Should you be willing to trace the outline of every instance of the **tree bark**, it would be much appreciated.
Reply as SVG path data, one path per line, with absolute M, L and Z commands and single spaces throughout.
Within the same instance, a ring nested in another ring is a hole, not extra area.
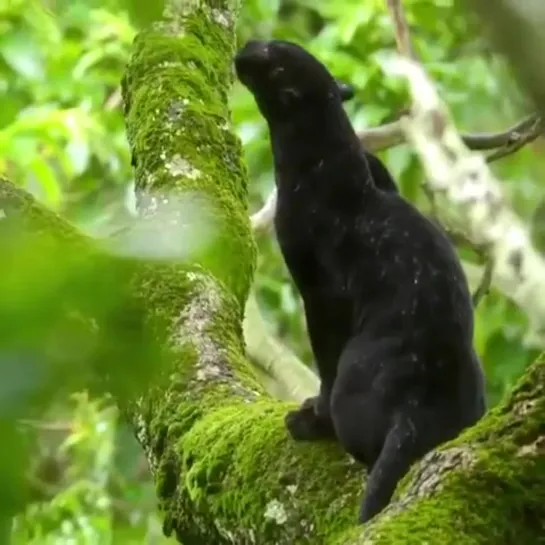
M 256 544 L 436 544 L 461 543 L 533 545 L 543 539 L 545 525 L 545 358 L 534 363 L 506 401 L 471 430 L 424 458 L 402 482 L 391 506 L 364 528 L 355 523 L 365 474 L 334 442 L 307 444 L 291 441 L 282 420 L 291 404 L 272 399 L 263 391 L 245 357 L 242 327 L 244 306 L 251 284 L 256 252 L 247 215 L 247 184 L 239 143 L 229 127 L 227 93 L 231 79 L 231 60 L 234 50 L 236 9 L 226 1 L 182 2 L 163 22 L 138 35 L 124 84 L 128 136 L 136 159 L 138 198 L 143 222 L 160 216 L 170 200 L 194 192 L 205 195 L 214 210 L 219 235 L 188 263 L 143 262 L 136 267 L 131 288 L 148 313 L 165 324 L 171 367 L 154 380 L 144 394 L 123 405 L 152 468 L 167 535 L 173 533 L 183 545 Z M 31 218 L 25 225 L 29 230 L 44 230 L 61 242 L 68 232 L 83 253 L 95 245 L 53 214 L 35 203 L 21 190 L 3 179 L 0 183 L 0 208 Z

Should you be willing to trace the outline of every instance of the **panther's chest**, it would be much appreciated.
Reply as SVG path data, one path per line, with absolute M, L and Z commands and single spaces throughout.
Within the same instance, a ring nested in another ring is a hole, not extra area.
M 290 199 L 279 198 L 275 219 L 275 225 L 278 242 L 285 262 L 294 280 L 302 293 L 306 287 L 314 288 L 321 285 L 326 285 L 332 287 L 342 281 L 345 266 L 343 256 L 350 242 L 350 238 L 341 219 L 335 216 L 332 210 L 328 208 L 326 203 L 301 199 L 297 194 Z

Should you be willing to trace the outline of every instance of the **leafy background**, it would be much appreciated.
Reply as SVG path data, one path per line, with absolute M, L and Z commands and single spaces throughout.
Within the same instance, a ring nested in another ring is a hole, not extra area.
M 140 2 L 77 0 L 0 0 L 0 172 L 32 192 L 39 199 L 86 231 L 99 236 L 108 235 L 132 207 L 133 174 L 122 115 L 119 84 L 135 33 L 154 13 Z M 81 392 L 62 397 L 23 424 L 34 432 L 30 477 L 34 503 L 14 521 L 12 543 L 80 543 L 85 544 L 174 542 L 162 537 L 153 488 L 143 455 L 107 395 L 91 396 Z M 239 26 L 240 43 L 251 37 L 277 37 L 300 42 L 324 61 L 336 76 L 356 86 L 356 97 L 345 106 L 356 128 L 361 129 L 390 121 L 409 104 L 401 82 L 387 78 L 382 70 L 385 54 L 395 50 L 394 36 L 384 0 L 246 0 Z M 490 50 L 473 21 L 457 9 L 454 0 L 404 0 L 415 46 L 451 109 L 461 132 L 501 131 L 519 119 L 529 108 L 507 65 Z M 496 404 L 538 352 L 525 345 L 526 319 L 523 313 L 494 290 L 481 303 L 476 313 L 476 346 L 486 368 L 489 403 Z M 256 281 L 258 299 L 269 328 L 307 363 L 312 365 L 300 304 L 272 236 L 259 236 L 260 253 Z M 542 207 L 545 162 L 539 160 L 545 144 L 540 140 L 492 165 L 516 211 L 533 225 L 536 243 L 543 248 L 537 223 Z M 232 93 L 232 115 L 243 144 L 251 181 L 251 210 L 258 210 L 273 186 L 272 166 L 266 129 L 248 92 L 236 83 Z M 380 153 L 394 175 L 403 194 L 425 211 L 430 206 L 421 188 L 422 170 L 410 147 L 402 145 Z M 10 399 L 10 381 L 0 391 L 0 400 Z

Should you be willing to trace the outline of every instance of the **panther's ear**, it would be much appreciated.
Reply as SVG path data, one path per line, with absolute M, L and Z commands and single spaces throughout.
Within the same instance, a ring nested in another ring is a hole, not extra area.
M 338 80 L 335 81 L 337 81 L 337 85 L 340 92 L 341 100 L 344 102 L 349 100 L 353 98 L 355 94 L 354 88 L 350 85 L 342 82 Z

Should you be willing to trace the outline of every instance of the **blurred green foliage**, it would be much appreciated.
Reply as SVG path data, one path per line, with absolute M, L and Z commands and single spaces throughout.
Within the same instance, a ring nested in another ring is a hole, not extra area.
M 0 172 L 28 189 L 44 203 L 93 235 L 107 235 L 131 214 L 133 177 L 122 114 L 119 84 L 138 25 L 145 24 L 161 4 L 118 0 L 0 0 Z M 32 418 L 21 421 L 31 448 L 30 492 L 35 502 L 14 522 L 13 543 L 68 543 L 97 544 L 120 543 L 162 543 L 153 490 L 141 451 L 114 411 L 108 396 L 66 395 L 84 386 L 76 377 L 86 369 L 74 365 L 79 344 L 61 372 L 54 375 L 59 395 L 40 404 Z M 387 79 L 382 72 L 383 54 L 396 48 L 392 28 L 383 0 L 245 0 L 239 27 L 240 43 L 251 37 L 279 37 L 302 43 L 323 60 L 336 76 L 356 86 L 356 96 L 346 107 L 357 130 L 392 120 L 407 104 L 407 95 L 400 82 Z M 510 68 L 489 49 L 475 25 L 456 9 L 454 0 L 404 0 L 415 46 L 452 110 L 460 130 L 470 132 L 503 130 L 526 112 L 526 100 L 514 83 Z M 496 403 L 537 353 L 523 345 L 526 325 L 524 314 L 498 293 L 493 292 L 480 304 L 476 316 L 476 345 L 486 367 L 490 403 Z M 256 286 L 260 304 L 272 332 L 284 340 L 307 364 L 312 364 L 300 304 L 272 236 L 261 236 Z M 265 126 L 249 93 L 236 83 L 232 95 L 233 118 L 244 145 L 251 181 L 251 210 L 258 210 L 273 186 L 272 165 Z M 543 216 L 543 140 L 493 165 L 516 211 L 529 221 Z M 28 264 L 28 276 L 38 282 L 41 314 L 33 298 L 26 307 L 0 317 L 5 334 L 22 326 L 42 343 L 45 308 L 52 311 L 64 268 L 56 261 L 38 272 Z M 2 358 L 0 404 L 21 419 L 21 412 L 12 406 L 36 382 L 51 381 L 30 356 L 24 368 L 19 360 Z M 402 193 L 424 210 L 430 206 L 421 189 L 422 168 L 406 144 L 380 153 L 398 181 Z M 63 324 L 56 334 L 73 340 L 73 324 Z M 13 452 L 24 452 L 20 437 L 13 438 Z M 0 469 L 9 468 L 13 458 L 0 456 Z M 32 344 L 26 344 L 28 354 L 33 357 Z M 3 489 L 17 487 L 3 482 Z
M 165 544 L 174 542 L 163 537 L 159 520 L 155 512 L 155 493 L 140 452 L 140 448 L 125 425 L 118 418 L 118 413 L 109 400 L 92 400 L 85 394 L 74 394 L 68 403 L 51 408 L 39 421 L 25 420 L 21 424 L 35 434 L 39 431 L 39 439 L 34 442 L 34 453 L 30 479 L 34 501 L 28 508 L 24 516 L 16 518 L 13 525 L 12 543 L 16 545 L 101 544 Z

